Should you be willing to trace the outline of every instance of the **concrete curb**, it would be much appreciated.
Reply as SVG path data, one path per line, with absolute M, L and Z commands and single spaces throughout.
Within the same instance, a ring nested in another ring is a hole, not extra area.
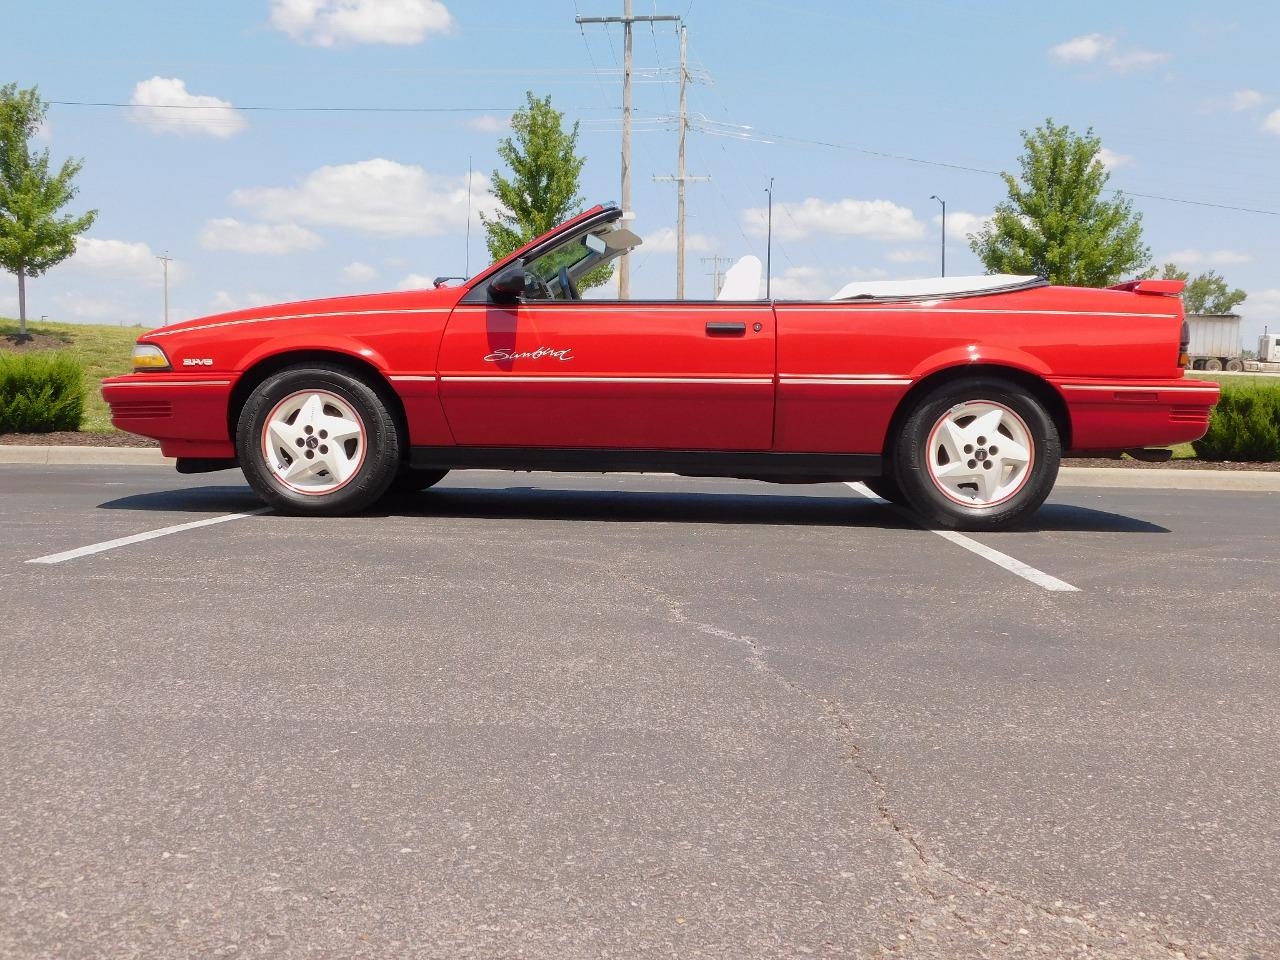
M 1280 472 L 1255 471 L 1177 470 L 1114 468 L 1064 467 L 1060 472 L 1057 485 L 1067 487 L 1097 487 L 1187 490 L 1280 492 Z M 157 448 L 74 446 L 0 445 L 0 464 L 73 465 L 173 466 L 174 459 L 163 456 Z
M 1220 491 L 1280 492 L 1280 472 L 1182 469 L 1159 469 L 1063 467 L 1056 485 L 1068 487 L 1096 487 Z
M 163 456 L 158 448 L 61 445 L 0 445 L 0 464 L 74 465 L 79 464 L 102 465 L 174 465 L 174 459 Z

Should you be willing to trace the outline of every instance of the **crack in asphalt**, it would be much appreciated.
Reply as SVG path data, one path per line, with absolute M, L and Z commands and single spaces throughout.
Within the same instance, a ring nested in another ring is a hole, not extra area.
M 998 956 L 983 949 L 983 945 L 998 945 L 1000 954 L 1012 956 L 1044 955 L 1112 958 L 1118 960 L 1147 957 L 1211 960 L 1220 956 L 1217 950 L 1193 948 L 1188 942 L 1166 936 L 1151 921 L 1114 918 L 1103 923 L 1096 912 L 1055 902 L 1051 907 L 1022 894 L 969 877 L 934 859 L 890 807 L 888 786 L 866 761 L 851 720 L 839 703 L 818 695 L 783 675 L 767 661 L 766 646 L 757 638 L 689 617 L 685 603 L 648 584 L 627 575 L 624 579 L 637 591 L 662 605 L 670 621 L 745 648 L 753 670 L 766 674 L 792 692 L 814 702 L 847 744 L 849 764 L 869 783 L 876 798 L 875 809 L 880 822 L 902 843 L 911 868 L 906 879 L 927 899 L 932 910 L 952 920 L 973 939 L 980 941 L 978 957 Z M 900 942 L 884 948 L 890 954 L 901 956 L 920 955 L 918 951 L 930 948 L 919 936 L 928 925 L 909 918 Z M 1011 917 L 993 918 L 984 925 L 977 914 L 994 912 L 987 904 L 990 900 L 1006 901 L 1006 912 L 1022 907 L 1023 921 L 1010 928 Z M 1063 925 L 1040 932 L 1049 938 L 1041 943 L 1026 926 L 1037 920 Z M 955 944 L 943 944 L 933 937 L 938 957 L 954 957 Z M 976 898 L 974 916 L 961 912 L 958 901 Z M 1080 939 L 1062 927 L 1079 926 L 1095 936 Z M 959 888 L 959 892 L 944 892 L 947 886 Z M 1007 925 L 1002 929 L 994 926 L 1002 920 Z

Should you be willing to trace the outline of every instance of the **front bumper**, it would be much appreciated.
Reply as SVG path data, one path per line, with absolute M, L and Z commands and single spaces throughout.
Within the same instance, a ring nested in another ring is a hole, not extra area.
M 1076 450 L 1117 450 L 1141 447 L 1169 446 L 1199 439 L 1207 432 L 1210 414 L 1221 393 L 1217 383 L 1185 379 L 1112 381 L 1091 380 L 1084 378 L 1063 378 L 1051 381 L 1066 400 L 1072 427 L 1072 448 Z
M 228 428 L 228 406 L 235 378 L 224 375 L 197 376 L 167 372 L 163 373 L 138 373 L 105 379 L 102 383 L 102 396 L 111 408 L 112 422 L 119 429 L 159 440 L 164 455 L 176 457 L 226 458 L 235 456 L 234 442 Z

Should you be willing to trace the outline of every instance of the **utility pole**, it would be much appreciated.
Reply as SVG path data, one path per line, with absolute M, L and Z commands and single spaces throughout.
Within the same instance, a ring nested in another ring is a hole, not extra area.
M 580 25 L 591 23 L 607 24 L 622 23 L 624 32 L 623 101 L 623 113 L 621 159 L 621 204 L 624 211 L 631 210 L 631 172 L 630 168 L 632 104 L 633 24 L 637 22 L 679 21 L 680 17 L 673 15 L 632 16 L 632 0 L 623 0 L 623 17 L 576 17 L 575 22 Z M 629 254 L 620 258 L 618 274 L 620 299 L 629 299 L 630 283 Z
M 721 269 L 721 263 L 727 264 L 731 262 L 734 258 L 718 255 L 699 258 L 702 263 L 712 263 L 712 270 L 709 275 L 713 277 L 713 298 L 718 297 L 723 285 L 724 273 Z
M 935 195 L 931 195 L 930 199 L 937 200 L 941 205 L 942 212 L 941 215 L 941 276 L 946 277 L 945 266 L 946 244 L 946 201 Z
M 688 125 L 687 106 L 687 28 L 682 23 L 679 29 L 680 41 L 679 95 L 678 143 L 677 176 L 654 176 L 652 180 L 662 182 L 675 182 L 677 186 L 676 287 L 676 299 L 684 300 L 684 293 L 686 236 L 686 182 L 705 182 L 710 180 L 710 176 L 689 176 L 686 172 L 686 141 Z
M 173 258 L 170 257 L 166 250 L 165 254 L 156 258 L 162 262 L 164 275 L 164 326 L 169 325 L 168 267 Z
M 770 176 L 769 185 L 766 189 L 768 196 L 766 263 L 766 300 L 771 299 L 771 250 L 772 228 L 772 198 L 774 178 Z

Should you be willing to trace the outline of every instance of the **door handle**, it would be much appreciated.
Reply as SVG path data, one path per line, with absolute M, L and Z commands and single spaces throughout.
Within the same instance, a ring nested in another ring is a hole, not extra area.
M 745 335 L 746 329 L 746 322 L 711 321 L 706 323 L 706 333 L 710 336 L 738 336 Z

